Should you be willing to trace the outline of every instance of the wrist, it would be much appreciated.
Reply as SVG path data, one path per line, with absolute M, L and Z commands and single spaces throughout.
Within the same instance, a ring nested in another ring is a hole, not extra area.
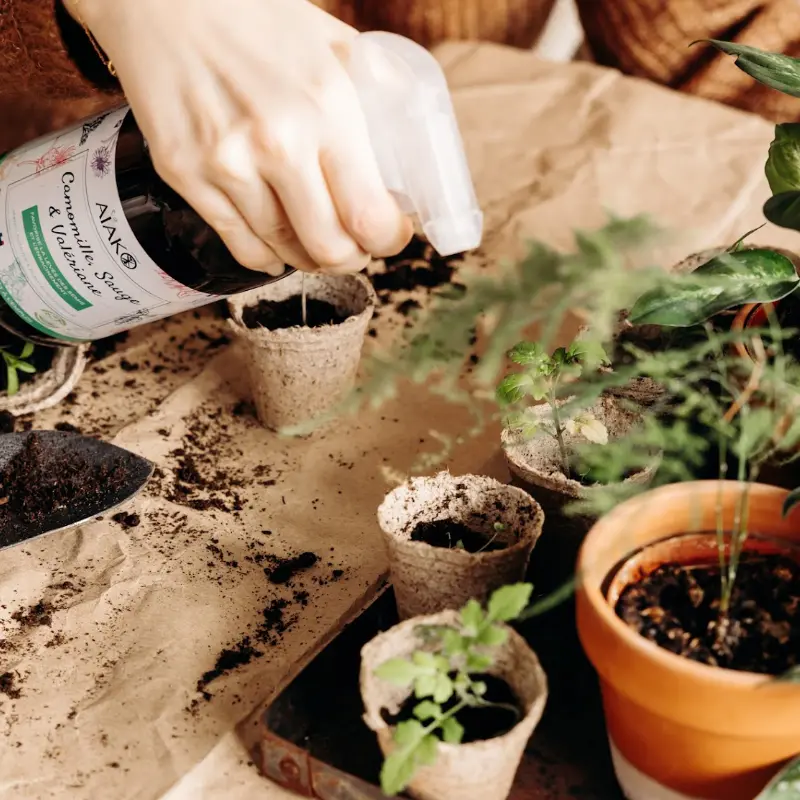
M 101 3 L 96 0 L 61 0 L 64 7 L 73 19 L 80 24 L 91 27 L 102 13 L 102 8 L 109 5 L 114 0 L 104 0 Z

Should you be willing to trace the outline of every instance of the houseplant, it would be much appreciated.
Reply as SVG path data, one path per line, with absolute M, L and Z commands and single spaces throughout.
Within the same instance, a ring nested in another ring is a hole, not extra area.
M 458 608 L 473 597 L 483 603 L 496 588 L 523 579 L 531 553 L 541 533 L 544 515 L 539 504 L 523 491 L 487 477 L 473 475 L 457 476 L 442 472 L 435 476 L 411 478 L 388 494 L 378 510 L 378 517 L 389 559 L 391 578 L 401 619 Z
M 229 299 L 230 324 L 243 346 L 253 399 L 259 419 L 263 425 L 273 430 L 299 425 L 323 417 L 349 393 L 354 384 L 367 328 L 375 307 L 375 294 L 367 278 L 361 275 L 340 276 L 310 275 L 294 273 L 283 280 Z
M 376 733 L 385 759 L 380 779 L 384 793 L 392 796 L 407 788 L 412 796 L 421 800 L 503 800 L 508 796 L 521 755 L 545 707 L 548 682 L 535 654 L 517 633 L 505 625 L 520 616 L 530 597 L 532 587 L 525 583 L 498 588 L 490 597 L 485 612 L 477 601 L 471 600 L 461 609 L 410 619 L 377 636 L 363 648 L 360 677 L 366 724 Z

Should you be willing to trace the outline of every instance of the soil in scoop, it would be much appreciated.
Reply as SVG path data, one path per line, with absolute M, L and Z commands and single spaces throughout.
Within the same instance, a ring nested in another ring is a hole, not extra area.
M 303 326 L 301 295 L 297 294 L 281 301 L 260 300 L 258 304 L 244 309 L 242 317 L 245 325 L 251 329 L 262 327 L 271 330 L 284 329 Z M 333 305 L 325 301 L 308 297 L 306 302 L 307 320 L 307 326 L 312 328 L 341 323 L 348 318 L 351 314 L 341 312 Z
M 643 579 L 626 587 L 617 602 L 616 612 L 627 624 L 646 638 L 674 653 L 708 665 L 779 676 L 800 662 L 800 566 L 785 557 L 769 556 L 742 560 L 733 592 L 729 621 L 721 630 L 718 613 L 720 590 L 720 572 L 718 567 L 663 565 Z
M 489 740 L 503 735 L 512 729 L 521 718 L 520 703 L 507 683 L 501 679 L 488 674 L 471 675 L 472 681 L 485 683 L 487 688 L 484 698 L 487 702 L 501 705 L 485 707 L 467 707 L 458 712 L 455 717 L 464 729 L 463 743 Z M 421 702 L 412 695 L 401 706 L 396 715 L 389 715 L 384 712 L 384 720 L 391 725 L 395 725 L 399 722 L 414 719 L 413 709 Z M 455 706 L 458 701 L 455 697 L 441 706 L 446 713 Z M 455 678 L 455 672 L 450 677 Z
M 12 458 L 0 475 L 0 496 L 4 501 L 0 508 L 0 525 L 9 513 L 15 514 L 26 523 L 41 522 L 58 509 L 80 502 L 82 504 L 99 496 L 105 496 L 124 485 L 130 476 L 124 462 L 109 464 L 91 465 L 83 458 L 69 451 L 55 452 L 45 446 L 38 434 L 32 433 L 27 438 L 21 451 Z
M 411 534 L 411 541 L 426 543 L 434 547 L 449 549 L 463 549 L 470 553 L 495 551 L 504 549 L 508 546 L 504 541 L 482 534 L 471 529 L 462 523 L 451 520 L 446 519 L 430 522 L 421 522 L 417 524 Z

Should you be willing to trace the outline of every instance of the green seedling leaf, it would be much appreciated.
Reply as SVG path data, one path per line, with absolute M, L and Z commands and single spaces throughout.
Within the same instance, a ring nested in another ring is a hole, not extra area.
M 424 726 L 417 720 L 406 720 L 401 722 L 396 726 L 394 738 L 396 744 L 403 747 L 414 746 L 419 742 L 424 735 Z
M 465 547 L 463 541 L 459 539 L 456 543 L 455 545 L 455 549 L 461 550 L 465 550 Z
M 599 444 L 608 444 L 608 431 L 605 425 L 598 419 L 588 412 L 582 412 L 565 422 L 565 429 L 569 434 L 583 438 L 592 443 Z
M 419 765 L 426 766 L 432 765 L 436 760 L 438 744 L 437 739 L 431 735 L 427 735 L 420 742 L 417 752 L 417 762 Z
M 795 190 L 779 193 L 768 199 L 763 208 L 763 213 L 768 220 L 777 226 L 797 231 L 800 230 L 800 191 Z
M 7 361 L 6 362 L 7 385 L 6 389 L 8 398 L 14 396 L 19 390 L 19 381 L 17 372 L 15 366 Z
M 501 532 L 505 531 L 507 526 L 504 524 L 500 522 L 495 522 L 493 526 L 493 527 L 496 532 Z
M 800 502 L 800 487 L 791 490 L 783 502 L 782 513 L 784 517 L 788 516 L 791 512 Z
M 473 693 L 478 696 L 481 697 L 486 694 L 488 688 L 485 682 L 479 682 L 474 682 L 471 684 Z
M 704 41 L 724 53 L 736 57 L 735 65 L 762 84 L 788 95 L 795 97 L 800 97 L 800 60 L 780 54 L 767 52 L 751 46 L 731 42 L 709 39 Z
M 454 686 L 453 681 L 449 678 L 447 674 L 440 673 L 435 676 L 435 686 L 432 694 L 434 702 L 441 705 L 447 702 L 454 695 Z
M 416 718 L 422 721 L 426 721 L 432 719 L 438 719 L 442 714 L 440 706 L 433 702 L 428 700 L 426 700 L 416 705 L 413 712 Z
M 532 584 L 519 583 L 504 586 L 496 590 L 490 598 L 487 607 L 487 618 L 494 622 L 506 622 L 516 619 L 528 603 L 533 589 Z
M 609 363 L 609 360 L 604 348 L 600 342 L 588 339 L 580 339 L 573 342 L 567 349 L 567 359 L 570 361 L 577 361 L 589 368 L 593 369 Z
M 382 766 L 380 777 L 381 789 L 386 796 L 392 797 L 403 791 L 410 782 L 416 769 L 414 754 L 403 750 L 398 750 L 386 757 Z
M 421 699 L 429 697 L 433 697 L 437 687 L 437 676 L 434 674 L 426 674 L 418 676 L 414 682 L 414 693 L 417 698 Z
M 403 687 L 408 686 L 416 679 L 419 674 L 418 666 L 407 660 L 399 658 L 395 658 L 387 661 L 377 667 L 374 673 L 378 678 L 394 685 Z
M 547 356 L 538 343 L 532 342 L 520 342 L 509 351 L 508 356 L 514 363 L 524 366 L 533 366 L 547 360 Z
M 450 717 L 443 721 L 441 725 L 442 736 L 444 741 L 449 744 L 457 744 L 461 743 L 464 733 L 464 727 L 459 723 L 455 717 Z
M 765 249 L 749 249 L 719 255 L 697 269 L 691 277 L 700 277 L 697 281 L 684 277 L 677 283 L 668 282 L 644 294 L 636 301 L 629 315 L 629 321 L 634 324 L 654 324 L 672 327 L 688 327 L 702 323 L 720 312 L 749 303 L 774 301 L 783 298 L 796 288 L 799 280 L 796 270 L 790 259 L 776 252 Z
M 536 601 L 521 612 L 518 618 L 520 620 L 524 620 L 539 616 L 564 602 L 573 595 L 577 584 L 577 577 L 572 577 L 550 594 Z
M 765 173 L 774 196 L 789 192 L 795 192 L 800 190 L 800 124 L 796 123 L 776 124 L 775 131 L 775 137 L 770 145 L 768 158 L 765 167 Z
M 800 758 L 797 758 L 782 770 L 767 786 L 757 797 L 756 800 L 800 800 Z
M 748 231 L 744 234 L 729 248 L 729 252 L 737 252 L 741 250 L 744 243 L 747 238 L 748 238 L 754 233 L 760 230 L 767 224 L 763 222 L 763 224 L 755 228 Z
M 541 400 L 544 396 L 544 389 L 532 374 L 525 372 L 511 374 L 505 377 L 498 386 L 496 393 L 497 400 L 502 405 L 510 405 L 518 402 L 528 395 L 534 400 Z
M 26 342 L 20 354 L 20 359 L 26 359 L 30 357 L 33 353 L 35 348 L 33 343 L 29 342 Z
M 464 631 L 467 636 L 476 636 L 485 618 L 483 610 L 479 602 L 474 598 L 469 600 L 461 610 L 461 621 Z
M 476 653 L 469 653 L 466 659 L 466 669 L 472 673 L 478 673 L 483 672 L 493 665 L 493 658 L 487 655 Z M 500 644 L 503 642 L 499 642 L 496 644 Z
M 508 632 L 503 628 L 496 625 L 492 625 L 482 629 L 476 640 L 479 645 L 488 646 L 498 646 L 504 643 L 508 637 Z
M 36 372 L 36 368 L 31 364 L 27 362 L 23 361 L 17 361 L 16 366 L 15 364 L 17 370 L 25 373 L 32 374 Z
M 466 652 L 467 644 L 463 636 L 458 632 L 451 629 L 442 633 L 442 642 L 445 655 L 451 657 Z
M 424 671 L 430 673 L 434 672 L 437 668 L 437 664 L 435 654 L 423 651 L 417 651 L 413 653 L 411 658 L 414 665 Z
M 747 411 L 741 418 L 741 427 L 738 439 L 734 444 L 733 449 L 738 458 L 745 460 L 752 458 L 757 452 L 770 442 L 775 429 L 775 422 L 772 410 L 768 408 L 755 408 Z
M 778 676 L 775 680 L 781 682 L 796 683 L 800 683 L 800 666 L 795 666 Z

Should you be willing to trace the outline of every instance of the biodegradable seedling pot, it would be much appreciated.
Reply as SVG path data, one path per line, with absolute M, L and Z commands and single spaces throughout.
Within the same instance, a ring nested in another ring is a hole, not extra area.
M 33 413 L 55 406 L 71 393 L 77 384 L 85 368 L 88 345 L 79 345 L 60 348 L 56 350 L 49 368 L 21 384 L 17 393 L 11 396 L 4 392 L 0 396 L 0 411 L 7 411 L 17 416 Z
M 377 511 L 389 558 L 391 578 L 401 619 L 461 607 L 472 597 L 483 603 L 496 588 L 523 580 L 531 552 L 542 530 L 544 515 L 539 504 L 523 491 L 487 477 L 471 475 L 455 476 L 444 471 L 433 477 L 412 478 L 388 494 Z M 460 549 L 447 549 L 410 539 L 418 523 L 451 519 L 462 524 L 491 540 L 508 544 L 502 549 L 473 553 Z M 498 522 L 503 530 L 495 527 Z
M 624 502 L 599 521 L 587 535 L 577 566 L 582 579 L 577 596 L 578 632 L 585 651 L 600 677 L 606 721 L 616 773 L 628 800 L 752 800 L 784 762 L 800 752 L 800 685 L 772 681 L 769 676 L 708 666 L 671 653 L 633 631 L 615 612 L 615 604 L 624 586 L 665 563 L 676 562 L 686 565 L 718 564 L 716 535 L 704 532 L 716 530 L 718 500 L 721 504 L 723 525 L 730 530 L 743 485 L 731 482 L 703 481 L 665 486 Z M 757 483 L 750 490 L 749 528 L 760 536 L 747 538 L 745 553 L 780 553 L 794 559 L 800 558 L 800 512 L 781 516 L 786 491 Z
M 506 681 L 519 702 L 522 718 L 508 733 L 492 739 L 457 745 L 442 743 L 438 745 L 436 763 L 418 770 L 408 789 L 411 796 L 420 800 L 505 800 L 509 794 L 517 768 L 527 743 L 540 719 L 547 700 L 547 679 L 536 655 L 516 632 L 507 627 L 508 635 L 506 642 L 493 650 L 494 663 L 486 672 Z M 395 686 L 376 677 L 374 673 L 377 667 L 392 658 L 406 658 L 421 647 L 416 630 L 419 625 L 445 625 L 458 626 L 460 618 L 457 611 L 447 611 L 432 615 L 410 619 L 377 636 L 362 649 L 360 684 L 365 710 L 365 722 L 377 735 L 380 748 L 385 755 L 390 754 L 394 746 L 393 731 L 384 719 L 382 711 L 396 714 L 409 695 L 409 689 Z
M 305 276 L 307 297 L 328 302 L 340 311 L 351 315 L 340 323 L 311 328 L 301 326 L 274 330 L 248 328 L 243 321 L 244 309 L 262 300 L 281 301 L 301 293 L 303 274 L 296 272 L 279 281 L 229 299 L 230 323 L 237 337 L 243 342 L 253 401 L 260 421 L 267 428 L 275 430 L 308 422 L 329 412 L 348 394 L 355 382 L 366 331 L 376 305 L 376 296 L 368 279 L 362 275 L 332 276 L 309 274 Z

